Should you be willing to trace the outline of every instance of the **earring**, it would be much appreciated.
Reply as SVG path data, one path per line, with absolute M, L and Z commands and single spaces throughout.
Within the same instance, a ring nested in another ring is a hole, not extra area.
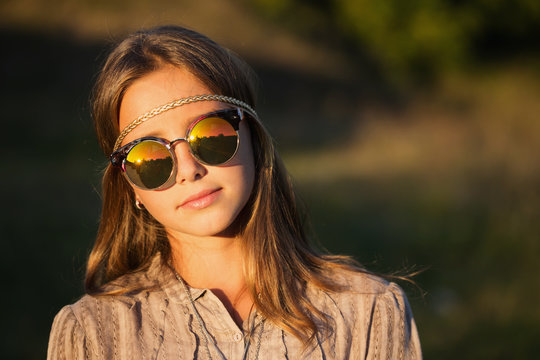
M 136 198 L 135 205 L 137 209 L 142 210 L 144 209 L 144 206 L 138 198 Z

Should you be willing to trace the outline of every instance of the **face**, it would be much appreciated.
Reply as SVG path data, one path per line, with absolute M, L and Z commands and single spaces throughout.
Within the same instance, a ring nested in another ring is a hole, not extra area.
M 254 165 L 250 135 L 245 119 L 239 124 L 239 147 L 235 156 L 226 164 L 218 166 L 208 166 L 197 162 L 191 153 L 188 144 L 184 141 L 176 142 L 173 148 L 177 162 L 176 182 L 170 187 L 163 190 L 145 190 L 133 187 L 135 194 L 152 216 L 164 226 L 169 234 L 178 239 L 189 236 L 202 237 L 219 235 L 227 232 L 247 202 L 251 194 L 254 181 Z M 199 80 L 189 72 L 181 68 L 169 66 L 153 72 L 135 81 L 126 91 L 120 106 L 119 125 L 120 131 L 139 116 L 156 107 L 178 99 L 196 95 L 213 93 Z M 122 145 L 145 136 L 159 137 L 169 141 L 184 137 L 190 124 L 202 115 L 218 110 L 227 109 L 228 105 L 218 102 L 200 101 L 169 110 L 141 124 L 131 131 L 123 141 Z

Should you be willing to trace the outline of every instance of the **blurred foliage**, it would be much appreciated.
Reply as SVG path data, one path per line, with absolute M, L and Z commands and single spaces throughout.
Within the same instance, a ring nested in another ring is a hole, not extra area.
M 539 49 L 538 40 L 540 33 L 540 2 L 535 0 L 384 0 L 380 1 L 360 0 L 248 0 L 265 16 L 313 40 L 324 41 L 335 46 L 348 46 L 350 51 L 369 58 L 381 67 L 381 71 L 396 80 L 423 80 L 490 57 L 509 58 L 526 55 L 529 51 L 538 54 Z

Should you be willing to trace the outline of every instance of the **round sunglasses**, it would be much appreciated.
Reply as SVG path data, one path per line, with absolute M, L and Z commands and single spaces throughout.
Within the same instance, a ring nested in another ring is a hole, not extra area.
M 111 154 L 110 159 L 113 166 L 120 167 L 126 177 L 134 186 L 146 190 L 159 190 L 168 188 L 174 184 L 178 165 L 174 150 L 174 145 L 182 140 L 188 143 L 191 153 L 198 162 L 205 165 L 223 165 L 234 157 L 239 145 L 239 138 L 238 131 L 240 121 L 248 114 L 239 108 L 234 108 L 205 114 L 196 119 L 188 128 L 185 137 L 175 139 L 171 141 L 155 137 L 143 137 L 126 144 Z

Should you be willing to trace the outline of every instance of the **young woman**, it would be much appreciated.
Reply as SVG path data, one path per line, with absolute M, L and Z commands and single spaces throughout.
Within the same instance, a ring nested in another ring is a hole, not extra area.
M 51 332 L 48 359 L 301 359 L 419 359 L 421 354 L 416 328 L 405 296 L 399 287 L 361 269 L 348 258 L 321 254 L 310 247 L 287 174 L 254 108 L 254 94 L 251 70 L 240 59 L 201 34 L 183 28 L 168 26 L 137 32 L 118 44 L 109 56 L 97 80 L 93 100 L 93 114 L 100 146 L 111 159 L 103 178 L 103 210 L 97 239 L 88 261 L 86 283 L 87 295 L 74 304 L 64 307 L 55 318 Z

